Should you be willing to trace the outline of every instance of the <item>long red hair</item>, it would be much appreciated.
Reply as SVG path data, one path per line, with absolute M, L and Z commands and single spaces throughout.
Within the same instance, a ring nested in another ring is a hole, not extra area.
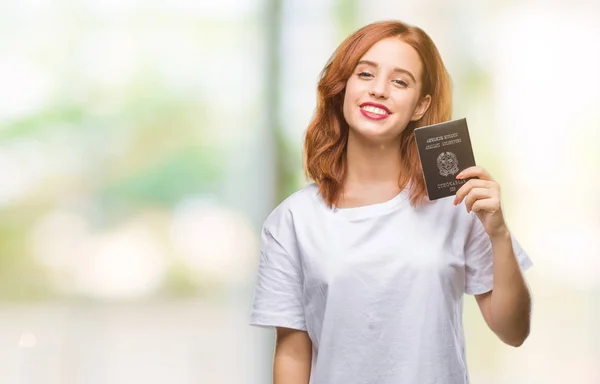
M 400 147 L 403 171 L 398 181 L 400 189 L 410 184 L 410 199 L 413 206 L 419 205 L 427 194 L 413 132 L 415 128 L 450 120 L 452 111 L 451 88 L 450 78 L 439 53 L 431 38 L 420 28 L 397 21 L 385 21 L 367 25 L 360 29 L 343 41 L 330 58 L 323 70 L 318 84 L 316 114 L 307 129 L 304 146 L 304 169 L 307 177 L 313 180 L 319 186 L 319 192 L 329 207 L 335 205 L 341 194 L 346 173 L 346 151 L 349 129 L 342 112 L 346 84 L 361 57 L 377 42 L 385 38 L 396 37 L 413 47 L 419 55 L 423 66 L 422 85 L 422 96 L 431 95 L 431 103 L 426 113 L 417 121 L 411 121 L 401 135 L 401 143 Z

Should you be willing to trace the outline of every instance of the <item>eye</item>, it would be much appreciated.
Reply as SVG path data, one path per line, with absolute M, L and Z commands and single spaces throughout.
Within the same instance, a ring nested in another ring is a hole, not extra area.
M 358 77 L 361 78 L 366 78 L 374 76 L 372 74 L 365 71 L 360 71 L 362 72 L 358 73 Z
M 408 83 L 403 80 L 399 79 L 395 80 L 393 80 L 394 83 L 402 87 L 407 87 L 408 85 Z

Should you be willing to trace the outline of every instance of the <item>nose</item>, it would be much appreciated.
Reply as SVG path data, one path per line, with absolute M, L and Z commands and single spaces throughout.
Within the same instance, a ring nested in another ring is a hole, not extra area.
M 379 98 L 386 99 L 388 96 L 387 82 L 384 78 L 380 77 L 371 82 L 372 86 L 369 92 L 370 96 L 374 97 L 375 98 Z

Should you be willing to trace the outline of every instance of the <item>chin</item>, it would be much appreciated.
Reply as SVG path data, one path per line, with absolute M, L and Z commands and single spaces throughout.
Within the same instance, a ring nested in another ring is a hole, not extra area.
M 382 129 L 382 127 L 366 127 L 362 126 L 364 127 L 351 128 L 351 133 L 363 138 L 375 142 L 385 142 L 399 139 L 401 132 L 402 131 L 398 132 L 387 129 Z

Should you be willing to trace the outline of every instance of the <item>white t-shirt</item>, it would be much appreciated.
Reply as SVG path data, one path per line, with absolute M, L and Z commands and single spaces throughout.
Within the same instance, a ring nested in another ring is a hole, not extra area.
M 322 199 L 315 184 L 311 184 L 286 199 L 266 218 L 261 236 L 261 252 L 250 318 L 251 325 L 267 327 L 279 326 L 307 331 L 313 344 L 313 355 L 310 384 L 469 384 L 465 356 L 465 347 L 462 323 L 463 294 L 481 294 L 493 289 L 493 257 L 490 239 L 475 213 L 467 213 L 464 204 L 453 206 L 453 198 L 444 198 L 417 208 L 411 207 L 407 189 L 387 202 L 357 208 L 329 209 Z M 533 264 L 513 237 L 513 248 L 521 268 L 525 270 Z

